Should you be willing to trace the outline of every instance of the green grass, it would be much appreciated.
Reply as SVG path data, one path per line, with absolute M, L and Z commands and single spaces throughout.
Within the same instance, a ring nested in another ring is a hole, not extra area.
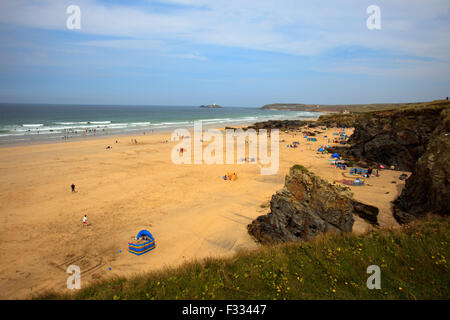
M 293 243 L 261 248 L 255 251 L 241 252 L 232 258 L 226 259 L 207 259 L 203 261 L 185 264 L 178 268 L 145 274 L 129 278 L 115 278 L 94 283 L 72 294 L 66 293 L 46 292 L 36 299 L 246 299 L 450 299 L 450 276 L 448 263 L 446 259 L 449 255 L 450 233 L 449 234 L 450 218 L 429 217 L 424 220 L 419 221 L 395 230 L 377 230 L 364 236 L 348 235 L 334 236 L 322 235 L 307 243 Z M 367 267 L 374 264 L 381 268 L 381 290 L 369 290 L 366 286 L 367 279 L 370 275 L 366 273 Z
M 301 165 L 297 164 L 293 166 L 292 165 L 291 171 L 299 170 L 299 171 L 307 173 L 308 171 L 309 170 L 305 167 Z

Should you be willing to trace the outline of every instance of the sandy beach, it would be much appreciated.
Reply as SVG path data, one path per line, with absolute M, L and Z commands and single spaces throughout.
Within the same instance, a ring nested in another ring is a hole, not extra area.
M 82 286 L 90 281 L 117 275 L 127 275 L 175 266 L 192 259 L 200 259 L 210 256 L 229 256 L 240 250 L 251 249 L 258 246 L 247 233 L 246 226 L 259 215 L 266 214 L 271 196 L 283 187 L 285 175 L 293 164 L 301 164 L 329 182 L 343 180 L 343 171 L 330 166 L 329 155 L 317 154 L 317 148 L 324 144 L 337 128 L 331 128 L 319 135 L 316 142 L 307 142 L 300 132 L 280 132 L 280 167 L 276 175 L 261 175 L 259 165 L 250 163 L 229 165 L 229 164 L 176 165 L 171 160 L 171 152 L 177 142 L 170 141 L 170 133 L 157 133 L 135 136 L 123 136 L 84 141 L 8 147 L 0 148 L 0 172 L 2 179 L 0 190 L 0 299 L 28 298 L 46 289 L 66 290 L 67 268 L 71 263 L 81 268 Z M 379 221 L 381 227 L 397 227 L 392 214 L 390 202 L 400 194 L 405 182 L 398 178 L 404 172 L 383 170 L 380 177 L 369 178 L 365 186 L 351 186 L 355 199 L 380 208 Z M 151 231 L 156 240 L 157 248 L 141 257 L 127 253 L 127 244 L 142 228 Z M 356 216 L 353 231 L 361 234 L 373 226 Z M 237 181 L 225 181 L 221 178 L 228 170 L 238 174 Z M 298 148 L 286 148 L 293 141 L 301 141 Z M 86 213 L 89 225 L 83 226 L 82 219 Z M 77 192 L 72 193 L 69 187 L 74 182 Z M 131 142 L 136 137 L 138 144 Z

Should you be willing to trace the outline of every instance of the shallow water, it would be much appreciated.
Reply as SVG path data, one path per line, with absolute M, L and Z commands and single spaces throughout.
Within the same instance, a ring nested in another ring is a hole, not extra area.
M 183 127 L 192 127 L 195 121 L 202 120 L 203 126 L 228 125 L 242 123 L 251 123 L 260 121 L 282 119 L 316 119 L 320 113 L 310 112 L 301 112 L 270 110 L 264 110 L 257 108 L 233 107 L 227 107 L 215 109 L 207 109 L 198 107 L 180 106 L 126 106 L 88 105 L 41 105 L 19 104 L 0 104 L 0 145 L 33 142 L 63 140 L 86 136 L 93 136 L 116 135 L 137 132 L 141 133 L 151 130 L 170 130 Z

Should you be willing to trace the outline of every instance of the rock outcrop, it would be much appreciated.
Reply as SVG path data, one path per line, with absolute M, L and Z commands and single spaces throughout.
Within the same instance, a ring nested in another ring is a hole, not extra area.
M 295 130 L 312 123 L 311 121 L 295 120 L 268 120 L 270 121 L 258 122 L 248 127 L 250 129 L 260 130 L 261 129 L 272 130 L 270 129 L 289 130 Z
M 396 170 L 411 171 L 415 168 L 416 163 L 425 151 L 425 149 L 434 131 L 440 122 L 440 113 L 450 105 L 442 101 L 420 106 L 384 111 L 363 113 L 356 118 L 353 125 L 355 129 L 348 142 L 351 146 L 345 155 L 355 162 L 362 161 L 371 166 L 382 164 L 388 167 L 394 166 Z
M 399 223 L 407 223 L 411 221 L 424 216 L 429 212 L 437 214 L 450 215 L 450 108 L 441 111 L 439 120 L 437 121 L 438 125 L 431 136 L 425 151 L 418 160 L 414 167 L 412 174 L 406 181 L 405 187 L 402 193 L 394 202 L 394 215 Z
M 265 244 L 272 243 L 309 240 L 319 233 L 334 232 L 351 232 L 354 221 L 355 205 L 360 205 L 360 212 L 367 212 L 373 209 L 352 200 L 352 193 L 349 188 L 338 185 L 333 185 L 318 177 L 302 166 L 296 165 L 291 168 L 285 180 L 285 187 L 273 195 L 270 205 L 271 212 L 258 218 L 248 225 L 248 232 L 258 241 Z M 377 213 L 378 209 L 373 207 Z
M 201 105 L 200 108 L 223 108 L 222 106 L 215 104 L 212 104 L 208 105 Z
M 318 119 L 314 121 L 310 120 L 271 120 L 262 122 L 258 122 L 248 127 L 248 128 L 252 128 L 257 130 L 262 129 L 267 129 L 292 130 L 296 130 L 306 126 L 310 128 L 323 127 L 353 127 L 354 123 L 358 116 L 357 114 L 330 114 L 328 115 L 320 115 Z
M 371 223 L 375 225 L 378 225 L 378 219 L 379 209 L 376 207 L 369 205 L 353 200 L 352 202 L 354 211 L 354 215 L 355 214 Z
M 341 128 L 345 127 L 347 128 L 354 127 L 356 119 L 360 116 L 357 114 L 329 114 L 327 115 L 322 115 L 318 118 L 317 123 L 320 125 L 328 128 L 333 127 L 337 127 Z

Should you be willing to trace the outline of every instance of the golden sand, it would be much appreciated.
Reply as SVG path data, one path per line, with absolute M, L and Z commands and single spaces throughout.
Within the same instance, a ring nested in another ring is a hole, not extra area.
M 246 226 L 255 218 L 269 211 L 268 205 L 272 195 L 283 187 L 285 175 L 293 164 L 302 164 L 319 176 L 331 182 L 343 179 L 342 171 L 331 166 L 327 155 L 317 154 L 316 149 L 328 140 L 337 129 L 329 129 L 314 142 L 306 142 L 301 133 L 280 133 L 280 155 L 280 167 L 276 175 L 261 175 L 258 163 L 232 164 L 175 165 L 171 160 L 171 151 L 177 143 L 170 141 L 170 133 L 144 135 L 129 137 L 112 137 L 93 140 L 0 148 L 0 299 L 28 298 L 44 289 L 66 290 L 67 267 L 72 264 L 80 266 L 82 286 L 90 281 L 114 275 L 130 275 L 180 264 L 191 259 L 201 259 L 208 256 L 229 256 L 242 249 L 250 249 L 258 247 L 247 233 Z M 368 179 L 363 187 L 351 187 L 357 200 L 376 206 L 380 209 L 379 220 L 382 227 L 393 227 L 397 225 L 392 215 L 390 202 L 398 196 L 405 183 L 397 178 L 404 172 L 384 170 L 379 177 Z M 128 242 L 142 229 L 148 229 L 156 239 L 156 249 L 140 257 L 127 252 Z M 369 224 L 355 216 L 354 232 L 360 233 L 372 228 Z M 237 172 L 238 180 L 225 182 L 221 177 L 227 172 Z M 286 148 L 286 143 L 301 141 L 299 148 Z M 83 226 L 82 219 L 86 213 L 89 226 Z M 77 193 L 71 193 L 70 186 L 74 182 Z M 138 144 L 131 143 L 130 138 L 137 138 Z M 113 148 L 105 149 L 109 144 Z

